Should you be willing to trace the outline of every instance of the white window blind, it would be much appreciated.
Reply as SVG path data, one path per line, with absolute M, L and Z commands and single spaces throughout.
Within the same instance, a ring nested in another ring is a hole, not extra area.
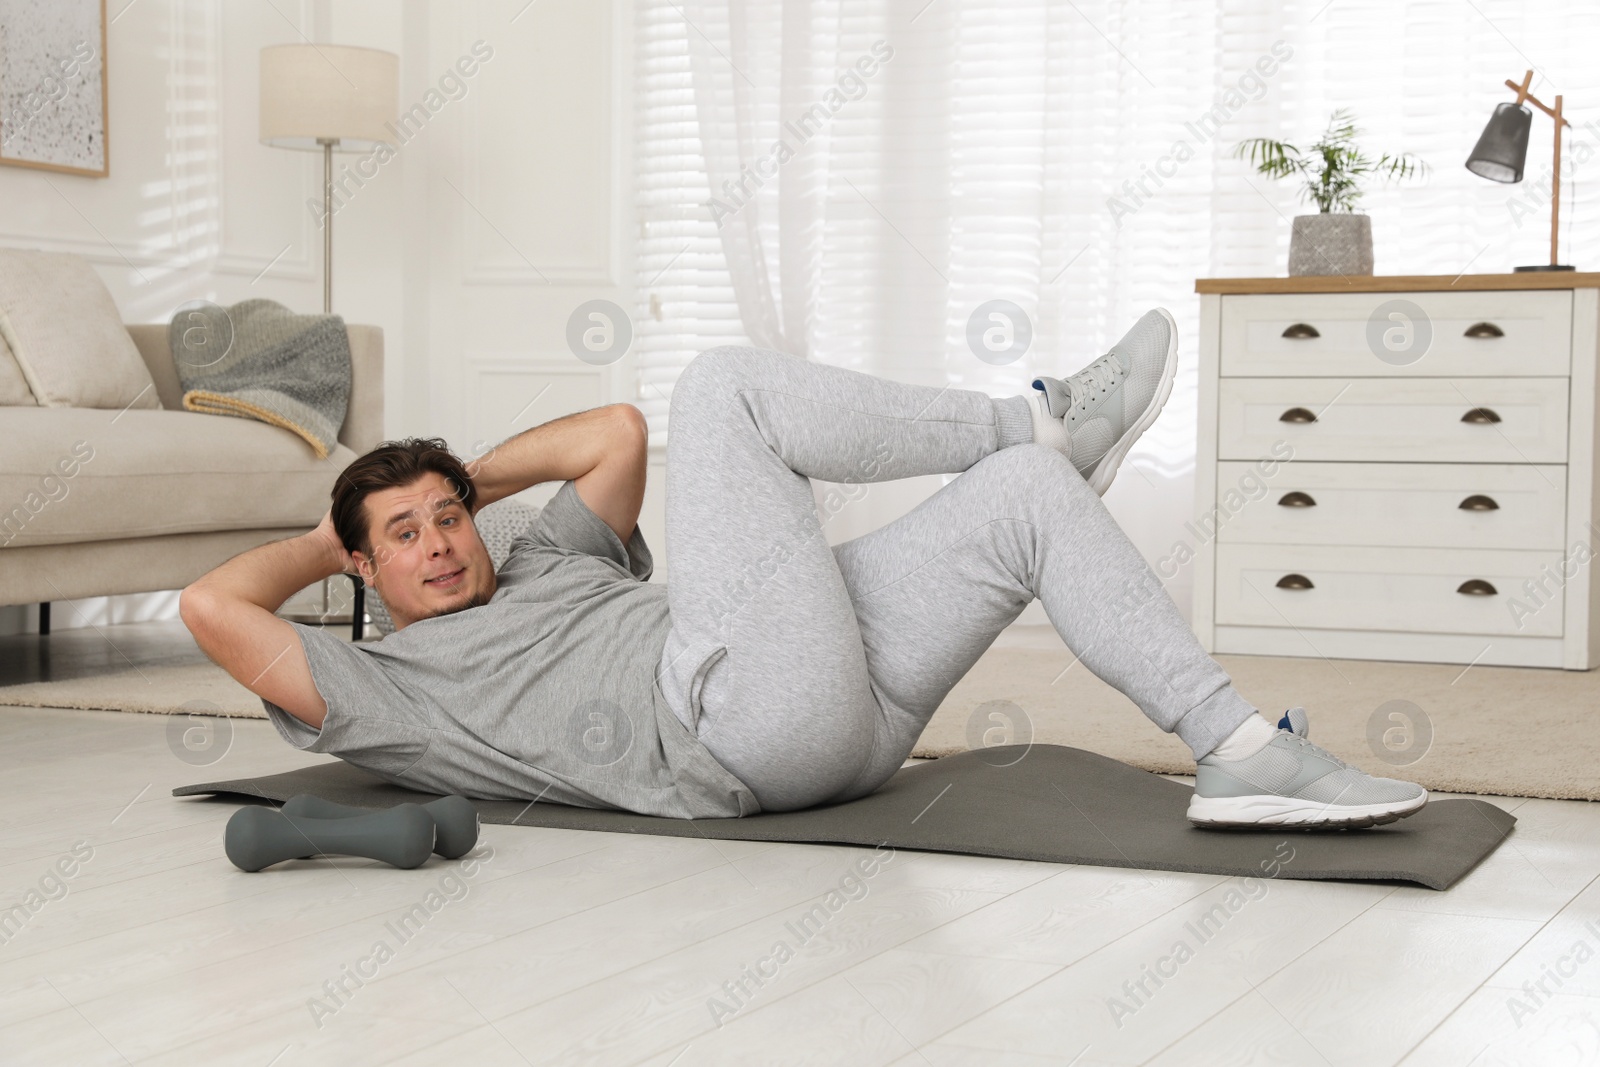
M 895 54 L 755 196 L 762 248 L 783 322 L 802 321 L 799 343 L 807 357 L 892 377 L 1013 395 L 1037 372 L 1067 374 L 1098 354 L 1147 306 L 1168 305 L 1191 342 L 1197 322 L 1196 276 L 1284 273 L 1290 216 L 1307 212 L 1291 182 L 1269 183 L 1231 156 L 1236 141 L 1261 134 L 1305 142 L 1318 134 L 1336 106 L 1356 111 L 1369 152 L 1411 151 L 1434 167 L 1425 183 L 1371 186 L 1362 208 L 1373 215 L 1378 273 L 1498 272 L 1547 258 L 1548 204 L 1533 188 L 1549 172 L 1550 121 L 1536 114 L 1526 182 L 1500 187 L 1469 174 L 1461 165 L 1495 103 L 1511 98 L 1500 82 L 1535 68 L 1534 90 L 1546 98 L 1562 91 L 1573 126 L 1563 177 L 1564 258 L 1600 267 L 1600 218 L 1585 163 L 1600 144 L 1599 6 L 1586 2 L 1448 4 L 1412 0 L 1264 3 L 859 0 L 805 5 L 759 0 L 726 3 L 636 0 L 636 88 L 638 400 L 661 444 L 672 381 L 698 350 L 745 339 L 728 265 L 708 203 L 706 128 L 751 162 L 879 40 Z M 1193 343 L 1168 408 L 1132 458 L 1154 482 L 1186 480 L 1195 449 Z M 967 319 L 979 304 L 998 297 L 1020 304 L 1034 326 L 1033 349 L 1015 365 L 995 367 L 975 359 L 966 342 Z M 821 211 L 803 226 L 783 217 L 777 192 L 783 183 L 819 183 Z M 716 114 L 696 109 L 691 48 L 700 48 Z
M 635 198 L 638 214 L 634 319 L 638 374 L 637 404 L 648 418 L 651 446 L 664 445 L 669 394 L 680 370 L 700 351 L 724 343 L 744 343 L 745 338 L 716 227 L 704 206 L 710 195 L 693 98 L 687 35 L 692 31 L 675 5 L 657 0 L 638 0 L 635 16 Z
M 1600 142 L 1600 6 L 1588 0 L 1438 2 L 1434 0 L 1138 0 L 783 0 L 637 0 L 638 401 L 649 417 L 652 443 L 665 443 L 671 382 L 700 349 L 765 334 L 802 357 L 912 382 L 970 388 L 1000 397 L 1026 392 L 1033 374 L 1068 375 L 1101 353 L 1149 306 L 1168 306 L 1180 326 L 1182 362 L 1165 412 L 1132 451 L 1105 503 L 1147 560 L 1161 559 L 1199 508 L 1195 501 L 1197 277 L 1284 274 L 1291 216 L 1311 212 L 1291 182 L 1268 182 L 1232 156 L 1239 140 L 1264 135 L 1307 145 L 1341 106 L 1355 111 L 1368 153 L 1413 152 L 1434 168 L 1427 180 L 1396 187 L 1370 181 L 1362 209 L 1372 216 L 1377 273 L 1457 275 L 1547 261 L 1551 122 L 1536 113 L 1525 183 L 1496 186 L 1462 166 L 1495 104 L 1512 98 L 1502 83 L 1531 68 L 1542 99 L 1562 92 L 1572 125 L 1563 170 L 1564 260 L 1600 269 L 1600 204 L 1589 171 Z M 720 236 L 706 201 L 754 163 L 880 40 L 894 55 L 751 198 Z M 977 358 L 966 342 L 969 317 L 995 298 L 1018 304 L 1033 325 L 1032 348 L 1017 362 L 996 367 Z M 824 524 L 831 542 L 860 534 L 893 520 L 939 486 L 937 477 L 880 485 Z M 1181 609 L 1188 605 L 1190 574 L 1182 570 L 1166 583 Z

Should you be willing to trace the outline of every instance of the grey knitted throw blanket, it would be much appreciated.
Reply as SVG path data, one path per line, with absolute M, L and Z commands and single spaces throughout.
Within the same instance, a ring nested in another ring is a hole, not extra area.
M 307 441 L 321 460 L 333 450 L 346 413 L 351 389 L 351 358 L 345 323 L 338 315 L 298 314 L 272 300 L 252 299 L 224 308 L 213 305 L 180 310 L 169 325 L 169 340 L 183 393 L 183 406 L 191 411 L 256 419 L 292 431 Z

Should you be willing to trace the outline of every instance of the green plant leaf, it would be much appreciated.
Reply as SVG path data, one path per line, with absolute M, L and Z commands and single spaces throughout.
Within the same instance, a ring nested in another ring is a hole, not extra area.
M 1341 107 L 1333 112 L 1320 138 L 1305 148 L 1270 138 L 1254 138 L 1239 142 L 1234 148 L 1234 157 L 1247 160 L 1261 175 L 1274 179 L 1296 176 L 1302 179 L 1301 200 L 1316 204 L 1321 212 L 1352 212 L 1363 195 L 1362 181 L 1371 176 L 1393 181 L 1423 176 L 1429 172 L 1426 162 L 1410 154 L 1384 154 L 1375 160 L 1363 154 L 1355 142 L 1362 132 L 1351 112 Z

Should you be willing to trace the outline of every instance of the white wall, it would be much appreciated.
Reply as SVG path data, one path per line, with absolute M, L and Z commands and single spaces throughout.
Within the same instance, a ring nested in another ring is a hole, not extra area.
M 628 155 L 628 4 L 616 0 L 483 0 L 426 5 L 426 47 L 413 62 L 402 94 L 404 111 L 476 47 L 492 53 L 469 81 L 465 96 L 446 104 L 404 151 L 409 172 L 405 216 L 423 228 L 413 239 L 425 255 L 411 281 L 420 297 L 418 331 L 426 335 L 426 430 L 444 435 L 459 452 L 476 453 L 521 430 L 566 413 L 626 398 L 627 362 L 598 367 L 578 359 L 567 347 L 566 322 L 580 303 L 599 297 L 627 304 L 623 289 L 630 274 Z M 554 485 L 527 494 L 534 503 L 549 497 Z
M 227 303 L 260 295 L 299 309 L 316 310 L 320 299 L 316 233 L 302 200 L 317 187 L 312 158 L 265 149 L 255 142 L 257 53 L 266 44 L 294 41 L 313 28 L 313 4 L 280 3 L 281 17 L 267 4 L 222 4 L 213 0 L 145 0 L 127 7 L 108 27 L 106 57 L 109 85 L 109 178 L 92 178 L 0 166 L 0 245 L 76 253 L 93 262 L 129 322 L 166 322 L 176 307 L 195 298 Z M 60 628 L 174 615 L 175 595 L 101 598 L 56 605 L 53 622 Z M 0 633 L 34 628 L 32 608 L 0 608 Z
M 183 302 L 268 297 L 304 313 L 321 310 L 321 232 L 307 203 L 320 203 L 320 156 L 263 147 L 257 137 L 259 51 L 265 45 L 309 41 L 385 48 L 401 56 L 400 109 L 417 105 L 480 40 L 493 54 L 436 113 L 352 194 L 335 215 L 334 308 L 349 321 L 379 324 L 386 334 L 386 433 L 439 435 L 466 455 L 561 414 L 631 397 L 632 358 L 599 368 L 576 358 L 566 344 L 567 319 L 580 304 L 598 297 L 632 308 L 632 4 L 620 0 L 139 0 L 111 6 L 108 42 L 111 177 L 99 180 L 0 166 L 0 245 L 76 252 L 94 262 L 129 322 L 165 322 Z M 56 629 L 176 617 L 176 592 L 59 602 L 52 613 Z M 640 526 L 657 553 L 656 581 L 668 580 L 664 554 L 664 451 L 655 451 Z M 33 608 L 0 607 L 0 634 L 34 629 Z M 906 511 L 938 484 L 924 479 L 893 488 Z M 830 542 L 860 533 L 836 521 L 827 528 Z M 336 156 L 336 176 L 355 166 L 357 156 Z M 538 504 L 555 490 L 545 485 L 525 495 Z M 1046 622 L 1035 604 L 1021 621 Z
M 626 306 L 627 261 L 630 5 L 620 0 L 275 0 L 140 0 L 110 6 L 107 51 L 110 92 L 110 178 L 94 179 L 0 166 L 0 245 L 74 252 L 93 261 L 129 322 L 164 322 L 187 300 L 235 301 L 266 296 L 304 313 L 321 310 L 321 233 L 306 202 L 320 199 L 320 156 L 265 148 L 257 140 L 259 53 L 264 45 L 309 41 L 385 48 L 401 56 L 401 107 L 445 101 L 413 137 L 335 213 L 334 308 L 349 321 L 379 324 L 386 337 L 386 431 L 443 436 L 465 454 L 561 414 L 625 398 L 629 362 L 598 368 L 575 358 L 564 342 L 567 318 L 580 303 L 601 296 Z M 176 594 L 89 599 L 55 606 L 53 624 L 60 628 L 175 616 Z M 458 90 L 427 96 L 478 40 L 494 53 Z M 663 541 L 660 456 L 642 521 L 647 539 Z M 0 608 L 0 633 L 34 628 L 32 608 Z M 358 158 L 336 155 L 336 176 Z

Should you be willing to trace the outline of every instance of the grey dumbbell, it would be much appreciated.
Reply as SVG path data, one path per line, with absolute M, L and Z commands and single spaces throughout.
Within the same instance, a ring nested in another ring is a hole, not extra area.
M 433 818 L 437 828 L 433 851 L 445 859 L 456 859 L 470 851 L 477 842 L 480 831 L 480 819 L 477 811 L 470 801 L 460 796 L 450 795 L 420 806 Z M 371 814 L 372 809 L 343 805 L 308 794 L 299 794 L 289 799 L 282 807 L 283 813 L 290 816 L 323 819 L 349 818 Z
M 415 868 L 425 862 L 433 849 L 436 831 L 434 820 L 420 805 L 405 803 L 387 810 L 349 818 L 324 819 L 295 817 L 276 810 L 253 806 L 241 808 L 230 818 L 225 831 L 225 853 L 240 870 L 254 872 L 281 861 L 321 854 L 351 855 L 375 859 L 403 869 Z

